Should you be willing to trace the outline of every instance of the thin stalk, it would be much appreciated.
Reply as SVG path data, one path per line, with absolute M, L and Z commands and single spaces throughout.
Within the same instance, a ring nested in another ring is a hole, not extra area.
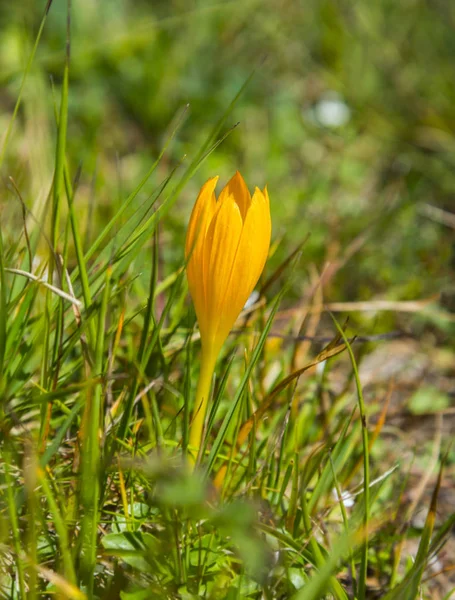
M 210 393 L 212 377 L 215 369 L 217 356 L 213 351 L 209 351 L 202 349 L 201 366 L 197 388 L 193 419 L 190 425 L 189 445 L 191 461 L 196 462 L 202 442 L 203 428 L 207 411 L 209 397 Z
M 55 270 L 58 277 L 59 283 L 58 287 L 62 287 L 61 275 L 62 271 L 61 265 L 57 261 L 61 208 L 61 201 L 63 186 L 63 170 L 66 147 L 68 108 L 69 64 L 69 55 L 67 49 L 67 58 L 65 63 L 60 104 L 60 108 L 57 133 L 57 138 L 51 212 L 49 260 L 48 271 L 48 284 L 52 285 Z M 44 340 L 44 347 L 40 378 L 40 385 L 47 390 L 51 382 L 50 371 L 57 355 L 61 328 L 62 306 L 60 302 L 56 311 L 54 310 L 52 296 L 48 289 L 46 296 Z M 51 420 L 52 405 L 43 405 L 41 409 L 40 426 L 40 448 L 44 450 Z M 55 313 L 55 329 L 53 355 L 50 364 L 48 363 L 51 344 L 52 317 Z
M 162 425 L 158 406 L 155 393 L 152 389 L 149 394 L 151 402 L 151 411 L 155 432 L 155 436 L 157 449 L 159 452 L 162 448 L 164 443 L 164 434 Z
M 333 463 L 331 455 L 329 453 L 329 459 L 332 471 L 334 483 L 341 512 L 344 528 L 345 533 L 348 538 L 349 535 L 349 521 L 343 499 L 343 496 L 337 478 L 334 464 Z M 356 575 L 354 558 L 353 554 L 352 549 L 348 541 L 349 559 L 354 595 L 355 598 L 357 595 L 357 579 Z
M 3 162 L 6 150 L 12 131 L 13 125 L 18 113 L 21 102 L 26 80 L 29 73 L 39 44 L 46 20 L 52 1 L 53 0 L 48 0 L 44 12 L 36 38 L 30 55 L 27 62 L 22 78 L 16 103 L 11 117 L 9 121 L 0 152 L 0 168 Z
M 20 533 L 18 517 L 16 511 L 14 492 L 16 488 L 16 484 L 12 479 L 10 470 L 11 460 L 11 455 L 9 451 L 5 450 L 4 455 L 4 465 L 6 489 L 6 494 L 12 533 L 12 537 L 14 549 L 16 555 L 16 559 L 17 574 L 21 598 L 26 598 L 26 591 L 24 565 L 23 555 L 21 545 Z
M 242 423 L 242 408 L 240 405 L 237 414 L 237 420 L 235 426 L 235 430 L 232 438 L 232 442 L 231 449 L 229 453 L 229 457 L 227 463 L 223 472 L 223 478 L 221 482 L 223 484 L 222 495 L 224 497 L 226 490 L 228 481 L 231 476 L 232 466 L 234 462 L 236 454 L 238 442 L 239 433 Z
M 83 553 L 82 554 L 82 579 L 87 591 L 87 598 L 91 600 L 94 596 L 94 573 L 96 565 L 97 549 L 97 531 L 99 520 L 100 486 L 100 474 L 103 451 L 100 442 L 100 431 L 103 426 L 101 421 L 103 398 L 103 392 L 102 381 L 95 388 L 93 394 L 89 391 L 84 418 L 82 477 L 82 502 L 85 513 L 82 521 L 81 532 Z M 106 318 L 111 287 L 110 283 L 111 269 L 109 268 L 106 274 L 105 287 L 99 312 L 98 326 L 96 342 L 95 359 L 93 368 L 95 377 L 99 377 L 103 372 L 103 364 L 106 329 Z
M 38 467 L 37 476 L 47 500 L 57 535 L 61 550 L 65 576 L 69 580 L 71 584 L 76 585 L 76 575 L 75 573 L 71 555 L 71 547 L 67 529 L 59 508 L 46 477 L 44 470 Z
M 294 464 L 292 474 L 292 481 L 291 492 L 287 514 L 286 521 L 286 527 L 289 532 L 293 532 L 297 511 L 299 484 L 299 453 L 295 451 L 293 460 Z
M 306 488 L 304 485 L 301 498 L 301 503 L 303 522 L 304 527 L 308 540 L 308 546 L 313 555 L 315 564 L 319 572 L 319 577 L 321 581 L 321 586 L 325 586 L 329 587 L 334 597 L 338 600 L 347 600 L 347 596 L 337 579 L 332 575 L 333 567 L 337 561 L 333 560 L 333 566 L 331 560 L 325 560 L 320 547 L 314 535 L 311 522 L 306 495 Z M 337 552 L 332 552 L 330 557 L 332 560 Z M 326 577 L 321 577 L 322 573 L 326 573 Z M 302 600 L 307 597 L 302 595 Z M 319 598 L 323 595 L 314 596 Z M 340 550 L 341 545 L 336 550 Z M 345 552 L 343 547 L 343 553 Z
M 190 398 L 191 390 L 191 367 L 192 357 L 191 346 L 192 348 L 191 340 L 191 336 L 189 336 L 186 345 L 186 362 L 185 369 L 184 392 L 184 398 L 186 399 Z M 189 402 L 185 400 L 183 410 L 182 441 L 182 448 L 185 457 L 188 452 L 189 430 L 190 419 Z
M 361 423 L 364 476 L 363 486 L 364 490 L 364 511 L 363 520 L 364 532 L 363 530 L 364 540 L 361 550 L 361 558 L 360 571 L 358 579 L 358 596 L 359 600 L 364 600 L 366 596 L 366 584 L 368 564 L 368 548 L 369 538 L 368 534 L 370 511 L 370 481 L 369 458 L 369 445 L 365 406 L 357 365 L 352 348 L 343 329 L 331 313 L 332 319 L 347 348 L 350 358 L 354 374 L 358 399 L 358 404 Z
M 7 340 L 7 286 L 5 274 L 3 250 L 3 243 L 2 232 L 0 228 L 0 394 L 3 390 L 4 384 L 3 373 L 5 356 L 5 352 Z
M 68 205 L 68 210 L 75 250 L 79 272 L 85 308 L 87 310 L 92 303 L 92 297 L 90 289 L 86 266 L 76 211 L 74 205 L 74 191 L 72 186 L 66 159 L 65 160 L 63 172 L 64 174 L 64 180 Z M 96 327 L 94 321 L 90 320 L 88 327 L 89 329 L 90 341 L 94 346 L 96 338 Z

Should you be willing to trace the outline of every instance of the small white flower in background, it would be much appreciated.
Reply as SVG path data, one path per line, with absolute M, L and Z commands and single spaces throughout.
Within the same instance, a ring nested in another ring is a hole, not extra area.
M 351 508 L 354 506 L 355 502 L 354 497 L 350 492 L 346 491 L 341 493 L 341 499 L 343 503 L 346 508 Z M 341 501 L 339 496 L 336 488 L 332 488 L 332 493 L 337 502 Z
M 316 373 L 320 376 L 322 376 L 323 375 L 326 363 L 326 360 L 323 360 L 316 365 Z
M 246 302 L 243 308 L 243 310 L 247 309 L 254 305 L 257 301 L 258 300 L 260 295 L 258 291 L 257 290 L 253 290 Z
M 330 91 L 324 94 L 321 99 L 317 102 L 313 108 L 315 120 L 325 127 L 330 127 L 334 128 L 343 126 L 351 119 L 351 110 L 340 95 L 336 92 Z
M 32 272 L 33 274 L 37 274 L 41 277 L 47 276 L 47 265 L 43 270 L 42 268 L 44 260 L 41 256 L 37 255 L 35 255 L 32 260 Z

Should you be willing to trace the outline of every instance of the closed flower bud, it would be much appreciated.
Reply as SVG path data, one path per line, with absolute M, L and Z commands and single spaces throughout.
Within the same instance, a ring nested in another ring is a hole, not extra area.
M 257 187 L 252 195 L 238 171 L 220 193 L 218 201 L 214 193 L 218 177 L 210 179 L 202 187 L 192 212 L 186 237 L 185 254 L 187 261 L 187 277 L 200 329 L 202 351 L 201 364 L 194 411 L 190 429 L 190 457 L 194 461 L 201 445 L 204 421 L 207 409 L 211 381 L 217 357 L 223 344 L 262 273 L 268 254 L 271 235 L 271 223 L 268 193 L 266 188 L 262 191 Z
M 218 177 L 209 179 L 201 189 L 192 213 L 187 234 L 185 252 L 187 260 L 187 278 L 199 325 L 203 350 L 212 353 L 218 353 L 258 280 L 265 265 L 270 245 L 271 227 L 269 200 L 266 187 L 262 192 L 258 187 L 252 196 L 238 171 L 221 192 L 217 201 L 215 195 L 215 188 Z

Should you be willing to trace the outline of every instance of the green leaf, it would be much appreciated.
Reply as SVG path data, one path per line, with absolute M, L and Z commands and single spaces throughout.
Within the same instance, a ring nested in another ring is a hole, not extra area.
M 121 559 L 127 564 L 141 572 L 145 573 L 150 572 L 151 566 L 145 557 L 149 551 L 157 550 L 155 538 L 150 533 L 134 532 L 125 532 L 121 533 L 111 533 L 104 536 L 101 540 L 102 545 L 108 553 Z
M 412 395 L 408 402 L 408 409 L 412 414 L 419 415 L 439 412 L 449 407 L 451 403 L 449 397 L 439 389 L 433 386 L 422 386 Z

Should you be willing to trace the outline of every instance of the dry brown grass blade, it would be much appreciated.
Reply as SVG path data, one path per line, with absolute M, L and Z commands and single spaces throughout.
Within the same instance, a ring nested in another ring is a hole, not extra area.
M 65 598 L 69 600 L 86 600 L 87 597 L 85 593 L 54 571 L 42 565 L 32 565 L 38 572 L 41 577 L 53 585 L 54 585 L 58 592 Z
M 440 294 L 436 294 L 426 298 L 409 301 L 398 301 L 378 300 L 359 302 L 335 302 L 324 304 L 322 310 L 332 312 L 368 312 L 383 311 L 406 312 L 412 313 L 422 311 L 430 305 L 435 303 L 439 300 Z M 293 308 L 284 310 L 279 312 L 277 318 L 293 317 L 296 311 L 302 307 L 295 307 Z M 307 309 L 310 313 L 319 311 L 321 309 L 317 306 L 308 306 Z
M 447 211 L 439 207 L 432 205 L 426 203 L 421 206 L 419 212 L 426 217 L 433 221 L 444 225 L 455 230 L 455 214 Z

